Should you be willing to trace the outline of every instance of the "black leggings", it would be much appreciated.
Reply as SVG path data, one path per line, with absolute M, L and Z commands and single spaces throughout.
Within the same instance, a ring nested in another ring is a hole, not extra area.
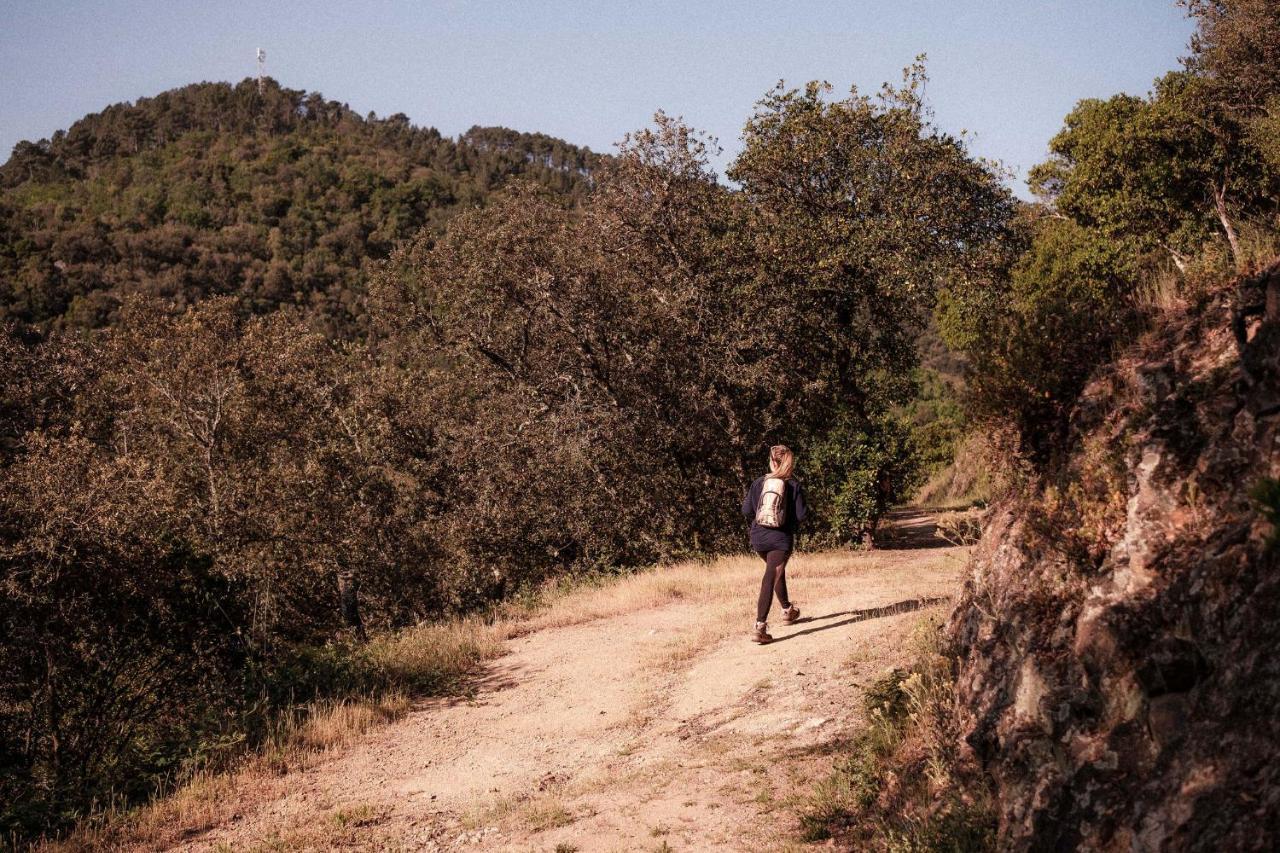
M 771 605 L 773 594 L 777 595 L 779 602 L 784 609 L 791 606 L 786 585 L 785 568 L 791 554 L 791 551 L 773 550 L 766 552 L 757 552 L 765 561 L 766 567 L 762 581 L 757 610 L 757 622 L 766 622 Z

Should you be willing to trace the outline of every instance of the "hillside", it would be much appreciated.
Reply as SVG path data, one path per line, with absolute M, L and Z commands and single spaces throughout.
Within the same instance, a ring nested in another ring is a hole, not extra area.
M 1035 485 L 996 508 L 948 630 L 960 653 L 958 689 L 959 732 L 971 755 L 994 779 L 999 800 L 1002 845 L 1009 849 L 1174 850 L 1271 850 L 1280 833 L 1278 674 L 1274 654 L 1280 617 L 1276 524 L 1280 503 L 1280 262 L 1266 271 L 1222 286 L 1184 314 L 1165 319 L 1096 375 L 1077 402 L 1062 462 Z
M 361 117 L 344 104 L 268 81 L 261 94 L 254 80 L 237 83 L 199 83 L 104 109 L 37 143 L 21 142 L 0 170 L 0 320 L 12 318 L 39 326 L 97 327 L 111 323 L 122 298 L 133 293 L 162 297 L 181 307 L 214 294 L 234 295 L 255 313 L 289 305 L 305 315 L 312 326 L 331 335 L 350 336 L 365 322 L 361 296 L 373 261 L 386 257 L 395 245 L 425 228 L 438 234 L 456 210 L 483 204 L 493 190 L 515 177 L 529 177 L 569 200 L 584 192 L 600 157 L 590 151 L 544 135 L 475 127 L 456 140 L 411 124 L 404 115 Z

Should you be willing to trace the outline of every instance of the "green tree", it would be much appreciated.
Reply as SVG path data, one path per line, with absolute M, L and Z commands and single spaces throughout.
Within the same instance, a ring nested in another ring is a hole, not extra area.
M 1109 357 L 1114 343 L 1136 325 L 1132 290 L 1136 267 L 1127 246 L 1073 222 L 1042 211 L 1032 211 L 1024 224 L 1026 251 L 1012 262 L 1006 277 L 972 291 L 952 291 L 938 308 L 943 334 L 969 357 L 966 394 L 971 415 L 981 422 L 1010 422 L 1017 428 L 1022 451 L 1040 462 L 1053 452 L 1062 436 L 1068 414 L 1094 367 Z
M 923 101 L 924 69 L 919 63 L 907 70 L 902 87 L 887 86 L 874 98 L 852 91 L 847 98 L 827 100 L 828 87 L 814 83 L 801 90 L 774 89 L 758 106 L 744 133 L 744 152 L 729 171 L 748 202 L 751 249 L 756 262 L 752 284 L 763 306 L 762 322 L 777 331 L 778 343 L 807 371 L 794 385 L 776 384 L 786 403 L 803 413 L 794 428 L 803 438 L 795 443 L 814 452 L 804 471 L 840 504 L 825 520 L 833 537 L 845 542 L 872 528 L 884 507 L 901 498 L 912 479 L 904 470 L 908 446 L 887 413 L 912 397 L 918 342 L 939 294 L 974 291 L 998 269 L 1016 206 L 994 166 L 971 158 L 961 141 L 933 127 Z
M 759 104 L 744 133 L 744 152 L 729 171 L 750 203 L 754 250 L 761 263 L 756 279 L 771 312 L 764 321 L 784 330 L 795 358 L 823 365 L 825 387 L 844 405 L 874 413 L 879 395 L 896 402 L 906 395 L 916 344 L 938 290 L 981 273 L 986 253 L 1004 237 L 1015 203 L 991 167 L 968 156 L 961 141 L 931 126 L 921 96 L 925 79 L 922 65 L 911 67 L 901 88 L 886 87 L 877 99 L 851 92 L 848 98 L 826 101 L 827 87 L 813 82 L 802 91 L 778 88 Z
M 1277 107 L 1276 99 L 1280 94 L 1280 10 L 1270 0 L 1179 0 L 1197 20 L 1197 29 L 1191 41 L 1192 53 L 1185 62 L 1189 69 L 1212 80 L 1222 91 L 1220 99 L 1229 109 L 1246 118 L 1265 113 L 1275 114 Z
M 235 84 L 196 84 L 105 109 L 38 143 L 21 142 L 0 172 L 0 314 L 50 329 L 61 326 L 91 328 L 113 324 L 126 297 L 140 295 L 171 301 L 177 311 L 208 296 L 233 295 L 247 311 L 262 313 L 282 308 L 307 319 L 313 329 L 349 339 L 365 330 L 364 290 L 373 264 L 424 228 L 438 236 L 457 209 L 482 204 L 490 193 L 514 177 L 528 177 L 570 200 L 584 195 L 600 158 L 592 152 L 543 135 L 476 127 L 454 141 L 432 129 L 415 127 L 402 115 L 360 118 L 343 105 L 269 82 L 260 94 L 255 80 Z
M 1214 91 L 1214 98 L 1239 124 L 1248 142 L 1264 159 L 1273 175 L 1280 174 L 1280 9 L 1266 0 L 1182 0 L 1182 4 L 1198 19 L 1198 27 L 1192 41 L 1192 53 L 1187 62 L 1188 67 L 1206 79 Z
M 1149 99 L 1120 95 L 1105 101 L 1083 100 L 1067 118 L 1064 129 L 1049 143 L 1054 158 L 1031 171 L 1032 189 L 1059 213 L 1124 245 L 1135 258 L 1163 251 L 1181 267 L 1217 230 L 1238 256 L 1240 251 L 1236 223 L 1239 217 L 1260 214 L 1271 204 L 1271 179 L 1258 153 L 1247 144 L 1226 113 L 1211 98 L 1211 91 L 1203 80 L 1187 72 L 1173 72 L 1161 79 Z
M 1250 0 L 1191 0 L 1185 4 L 1199 22 L 1185 70 L 1162 76 L 1146 98 L 1127 95 L 1080 101 L 1050 144 L 1052 158 L 1031 171 L 1031 184 L 1042 204 L 1027 208 L 1019 238 L 1006 243 L 1002 274 L 943 291 L 939 304 L 940 325 L 948 342 L 969 358 L 969 401 L 979 417 L 1014 423 L 1023 448 L 1041 462 L 1058 446 L 1071 408 L 1093 369 L 1138 325 L 1135 290 L 1170 261 L 1180 269 L 1214 242 L 1228 245 L 1238 268 L 1251 260 L 1241 235 L 1241 223 L 1274 229 L 1280 206 L 1280 175 L 1272 127 L 1280 76 L 1275 60 L 1280 14 L 1273 3 Z

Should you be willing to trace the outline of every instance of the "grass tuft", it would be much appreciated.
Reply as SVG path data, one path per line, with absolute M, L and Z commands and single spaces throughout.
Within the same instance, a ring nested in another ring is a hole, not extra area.
M 984 780 L 961 765 L 955 751 L 956 733 L 951 709 L 954 689 L 953 662 L 940 647 L 940 622 L 931 617 L 920 622 L 913 636 L 915 662 L 908 668 L 888 671 L 866 688 L 863 705 L 869 722 L 850 744 L 830 775 L 816 784 L 800 811 L 803 839 L 811 842 L 838 837 L 855 849 L 946 853 L 982 853 L 995 849 L 995 818 L 991 795 Z
M 570 825 L 578 819 L 558 800 L 539 800 L 527 805 L 522 814 L 523 824 L 533 832 L 541 832 Z

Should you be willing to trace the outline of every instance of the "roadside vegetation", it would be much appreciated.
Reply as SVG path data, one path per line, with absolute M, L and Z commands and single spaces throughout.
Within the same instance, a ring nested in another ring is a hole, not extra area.
M 850 849 L 882 849 L 894 851 L 995 851 L 996 827 L 993 793 L 979 769 L 959 760 L 957 729 L 953 715 L 955 660 L 940 643 L 941 625 L 935 616 L 919 621 L 912 637 L 909 666 L 882 674 L 866 687 L 863 700 L 867 723 L 843 752 L 830 776 L 817 784 L 800 810 L 804 838 L 812 842 L 834 837 Z
M 1137 337 L 1205 304 L 1226 281 L 1260 271 L 1280 257 L 1280 164 L 1275 143 L 1280 112 L 1280 9 L 1256 0 L 1185 0 L 1198 26 L 1182 68 L 1156 80 L 1150 93 L 1080 101 L 1050 144 L 1051 158 L 1030 172 L 1038 202 L 1020 207 L 995 277 L 940 291 L 936 321 L 941 337 L 964 362 L 960 421 L 964 435 L 954 441 L 955 454 L 916 493 L 917 503 L 954 508 L 938 519 L 939 534 L 955 543 L 972 542 L 981 528 L 981 513 L 964 507 L 1015 499 L 1051 518 L 1041 526 L 1099 563 L 1101 505 L 1123 515 L 1126 471 L 1114 436 L 1098 439 L 1089 466 L 1060 478 L 1072 415 L 1090 377 Z M 849 747 L 830 779 L 818 787 L 800 813 L 810 838 L 835 837 L 857 850 L 974 851 L 996 849 L 998 828 L 992 782 L 958 742 L 954 680 L 958 663 L 935 626 L 925 625 L 912 667 L 887 675 L 868 688 L 866 701 L 871 724 Z M 1259 514 L 1273 517 L 1274 483 L 1263 476 L 1251 489 Z
M 538 590 L 493 606 L 487 613 L 459 616 L 370 637 L 368 643 L 329 649 L 323 668 L 348 674 L 349 681 L 333 684 L 333 696 L 295 705 L 271 717 L 268 733 L 252 748 L 226 753 L 222 761 L 196 764 L 143 801 L 113 800 L 63 838 L 36 846 L 46 851 L 74 851 L 137 846 L 163 849 L 225 822 L 252 805 L 255 795 L 278 776 L 304 770 L 350 746 L 375 727 L 398 720 L 431 697 L 468 699 L 485 662 L 507 652 L 510 640 L 534 633 L 678 605 L 697 605 L 698 623 L 655 645 L 642 664 L 653 676 L 652 691 L 667 693 L 671 675 L 750 622 L 750 604 L 742 595 L 758 578 L 758 560 L 753 556 L 728 556 L 709 561 L 688 561 L 624 574 L 612 573 L 551 579 Z M 478 803 L 464 823 L 471 831 L 490 826 L 501 814 L 516 813 L 549 828 L 563 811 L 552 789 Z M 847 591 L 851 565 L 848 552 L 805 553 L 801 559 L 806 595 L 817 601 L 834 598 Z M 653 708 L 662 706 L 657 694 L 617 721 L 639 732 L 652 722 Z M 912 576 L 927 576 L 956 557 L 946 555 L 911 566 Z M 328 823 L 293 841 L 301 848 L 321 842 L 336 828 Z

